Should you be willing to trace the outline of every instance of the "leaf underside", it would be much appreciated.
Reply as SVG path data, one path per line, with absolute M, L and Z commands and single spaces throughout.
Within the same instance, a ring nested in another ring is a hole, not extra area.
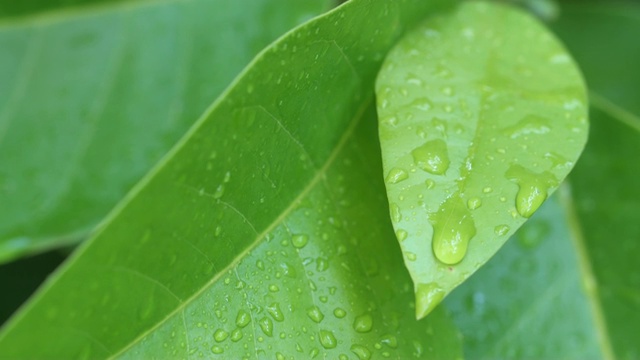
M 531 16 L 501 4 L 471 2 L 462 4 L 453 12 L 428 19 L 404 37 L 389 54 L 377 79 L 376 89 L 380 126 L 379 131 L 391 218 L 415 287 L 417 319 L 426 316 L 442 298 L 484 264 L 545 200 L 568 174 L 584 146 L 588 130 L 585 86 L 576 65 L 558 41 Z

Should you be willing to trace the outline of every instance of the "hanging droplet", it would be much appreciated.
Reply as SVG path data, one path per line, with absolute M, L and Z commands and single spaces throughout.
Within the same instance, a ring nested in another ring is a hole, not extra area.
M 419 283 L 416 287 L 416 318 L 421 319 L 428 315 L 442 300 L 444 298 L 445 292 L 437 283 L 432 282 L 427 284 Z
M 434 231 L 432 245 L 435 256 L 441 262 L 448 265 L 453 265 L 459 263 L 467 253 L 468 243 L 475 235 L 476 231 L 475 223 L 471 214 L 458 195 L 454 195 L 444 202 L 436 213 L 431 214 L 430 218 Z

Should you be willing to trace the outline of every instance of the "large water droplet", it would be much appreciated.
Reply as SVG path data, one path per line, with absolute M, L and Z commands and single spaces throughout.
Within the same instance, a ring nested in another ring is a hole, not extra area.
M 221 346 L 217 346 L 217 345 L 211 348 L 212 353 L 217 354 L 215 355 L 221 354 L 225 351 L 224 350 Z
M 432 282 L 427 284 L 419 283 L 416 287 L 416 318 L 421 319 L 428 315 L 442 300 L 444 298 L 445 292 L 438 284 Z
M 298 248 L 302 248 L 307 245 L 308 240 L 308 236 L 305 234 L 296 234 L 292 236 L 292 243 L 294 247 Z
M 438 175 L 442 175 L 445 174 L 450 164 L 446 142 L 440 139 L 430 141 L 415 149 L 411 152 L 415 165 L 421 169 L 430 173 Z
M 217 329 L 214 333 L 214 335 L 213 336 L 216 342 L 221 342 L 225 340 L 228 336 L 229 335 L 225 330 L 221 329 Z
M 264 334 L 271 337 L 273 333 L 273 323 L 271 319 L 267 317 L 264 317 L 258 321 L 259 325 L 262 330 Z
M 243 328 L 249 324 L 251 320 L 251 318 L 250 314 L 243 310 L 239 310 L 237 315 L 236 318 L 236 324 L 239 328 Z
M 231 332 L 231 336 L 230 339 L 234 342 L 236 342 L 242 339 L 243 337 L 243 333 L 241 329 L 237 328 Z
M 319 323 L 324 319 L 324 315 L 321 311 L 317 306 L 313 306 L 307 310 L 307 314 L 314 322 Z
M 266 307 L 266 308 L 268 312 L 276 321 L 281 322 L 284 320 L 284 315 L 278 303 L 275 302 L 270 305 Z
M 373 319 L 371 315 L 368 313 L 366 313 L 356 317 L 354 320 L 353 326 L 354 330 L 358 332 L 363 333 L 371 331 L 371 330 L 373 326 Z
M 319 333 L 319 340 L 322 346 L 326 349 L 332 349 L 336 347 L 337 345 L 337 341 L 332 331 L 326 330 L 320 330 Z
M 395 184 L 402 181 L 407 179 L 408 175 L 406 171 L 402 169 L 398 168 L 394 168 L 389 171 L 389 172 L 386 178 L 385 179 L 386 182 L 391 184 Z
M 551 173 L 545 172 L 538 174 L 532 172 L 519 165 L 513 165 L 507 170 L 506 177 L 510 180 L 515 181 L 518 185 L 519 189 L 516 198 L 516 208 L 519 214 L 528 219 L 542 204 L 546 200 L 548 193 L 550 187 L 557 186 L 558 182 Z
M 475 223 L 470 212 L 457 194 L 448 199 L 442 204 L 437 212 L 430 215 L 430 219 L 433 225 L 434 231 L 432 245 L 434 254 L 438 260 L 445 264 L 451 265 L 459 263 L 463 259 L 466 254 L 469 240 L 475 236 L 476 232 Z
M 371 358 L 371 352 L 364 346 L 356 344 L 353 344 L 350 349 L 360 360 L 367 360 Z

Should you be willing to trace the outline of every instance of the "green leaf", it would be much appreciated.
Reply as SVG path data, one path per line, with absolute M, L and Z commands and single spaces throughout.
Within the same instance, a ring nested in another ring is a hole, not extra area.
M 502 358 L 535 359 L 559 358 L 566 359 L 588 359 L 611 358 L 607 335 L 603 332 L 599 310 L 591 300 L 591 278 L 581 262 L 580 243 L 580 234 L 573 232 L 570 225 L 573 221 L 570 209 L 563 208 L 561 198 L 566 200 L 570 197 L 569 188 L 564 186 L 559 192 L 561 196 L 553 196 L 544 205 L 487 264 L 450 295 L 445 302 L 464 338 L 465 356 L 474 359 L 495 359 Z
M 51 13 L 3 23 L 0 27 L 0 205 L 0 262 L 84 239 L 95 225 L 170 148 L 251 58 L 263 47 L 292 26 L 322 10 L 327 1 L 254 1 L 251 6 L 238 6 L 235 0 L 192 0 L 185 1 L 139 2 Z
M 418 0 L 389 2 L 354 0 L 290 33 L 260 54 L 169 154 L 110 215 L 93 239 L 85 243 L 0 334 L 0 357 L 122 357 L 139 358 L 168 357 L 274 358 L 355 358 L 457 358 L 461 356 L 458 336 L 442 311 L 419 323 L 412 318 L 413 291 L 390 227 L 383 187 L 372 92 L 374 79 L 384 55 L 404 30 L 443 4 Z
M 608 337 L 616 357 L 622 359 L 636 359 L 640 357 L 640 345 L 637 340 L 640 329 L 640 269 L 638 265 L 640 230 L 637 217 L 640 212 L 640 191 L 638 187 L 640 147 L 640 104 L 637 100 L 640 93 L 640 43 L 636 40 L 640 29 L 640 5 L 604 5 L 566 6 L 559 22 L 553 26 L 582 66 L 590 89 L 592 131 L 584 154 L 570 178 L 577 217 L 576 227 L 584 234 L 581 255 L 593 270 L 594 279 L 589 285 L 593 289 L 594 301 L 600 304 Z
M 485 263 L 546 199 L 566 176 L 581 152 L 587 137 L 586 95 L 581 75 L 569 55 L 554 37 L 529 15 L 503 5 L 477 2 L 462 4 L 455 12 L 429 19 L 403 38 L 388 56 L 378 78 L 376 86 L 384 169 L 393 224 L 415 287 L 417 319 L 426 316 L 443 297 Z

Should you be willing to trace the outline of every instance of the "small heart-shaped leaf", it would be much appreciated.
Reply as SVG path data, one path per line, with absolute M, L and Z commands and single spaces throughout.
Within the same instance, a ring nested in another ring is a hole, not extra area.
M 377 80 L 376 89 L 380 126 L 379 131 L 391 218 L 414 284 L 417 318 L 423 318 L 453 289 L 484 264 L 539 207 L 567 175 L 584 147 L 588 129 L 585 85 L 578 69 L 568 53 L 550 32 L 529 15 L 504 5 L 473 2 L 463 4 L 454 11 L 428 20 L 404 37 L 388 55 Z

